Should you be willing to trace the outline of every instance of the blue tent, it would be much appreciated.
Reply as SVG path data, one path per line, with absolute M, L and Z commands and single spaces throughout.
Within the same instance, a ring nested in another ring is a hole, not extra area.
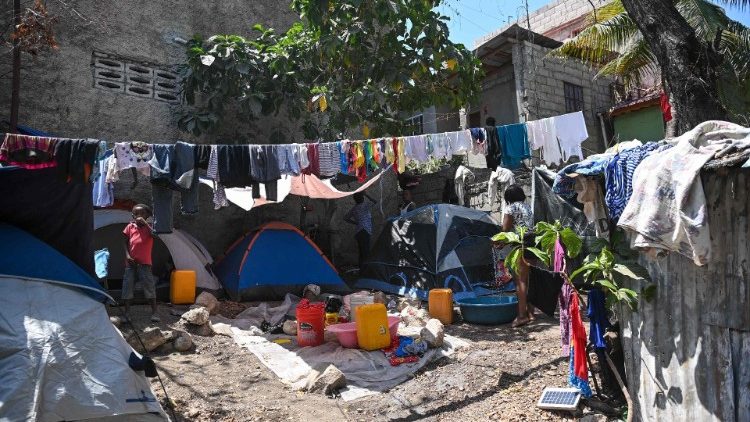
M 0 275 L 42 280 L 51 283 L 79 288 L 88 295 L 99 301 L 113 300 L 96 280 L 74 263 L 55 249 L 28 233 L 14 226 L 6 224 L 0 224 Z
M 348 288 L 330 262 L 315 244 L 296 228 L 284 223 L 272 222 L 250 232 L 229 248 L 223 259 L 216 264 L 215 272 L 230 297 L 236 300 L 270 300 L 281 299 L 287 292 L 299 295 L 307 284 L 315 284 L 320 286 L 324 292 L 335 293 L 346 293 Z

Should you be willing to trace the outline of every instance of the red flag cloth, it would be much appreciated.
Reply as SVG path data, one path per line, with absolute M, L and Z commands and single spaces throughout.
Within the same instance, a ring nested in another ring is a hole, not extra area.
M 668 122 L 672 120 L 671 107 L 671 105 L 669 101 L 669 97 L 664 93 L 662 93 L 660 97 L 661 107 L 664 122 Z

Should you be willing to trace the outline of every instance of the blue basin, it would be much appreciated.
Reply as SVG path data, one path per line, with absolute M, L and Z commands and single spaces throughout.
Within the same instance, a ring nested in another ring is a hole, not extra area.
M 470 323 L 488 325 L 497 325 L 509 323 L 516 318 L 518 311 L 517 297 L 513 296 L 487 296 L 483 297 L 467 298 L 457 300 L 464 320 Z

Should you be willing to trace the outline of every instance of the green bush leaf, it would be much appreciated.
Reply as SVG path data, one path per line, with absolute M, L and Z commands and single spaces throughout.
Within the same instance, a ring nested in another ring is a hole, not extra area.
M 527 247 L 525 249 L 531 252 L 539 259 L 544 262 L 545 265 L 550 265 L 550 256 L 545 252 L 536 248 L 532 247 Z
M 580 236 L 577 235 L 572 229 L 568 228 L 564 228 L 560 233 L 560 238 L 562 243 L 565 247 L 568 257 L 573 258 L 577 257 L 580 253 L 582 246 L 583 242 Z
M 607 280 L 599 279 L 601 280 L 596 280 L 595 283 L 600 285 L 614 292 L 618 291 L 618 286 L 611 282 Z
M 638 275 L 629 268 L 626 266 L 622 264 L 614 264 L 612 268 L 612 270 L 616 272 L 632 279 L 639 280 L 643 280 L 644 278 Z

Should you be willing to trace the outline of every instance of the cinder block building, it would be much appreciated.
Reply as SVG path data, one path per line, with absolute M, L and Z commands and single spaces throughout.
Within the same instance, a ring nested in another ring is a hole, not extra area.
M 518 23 L 508 25 L 482 38 L 475 43 L 475 53 L 482 63 L 485 73 L 480 100 L 465 111 L 465 124 L 470 127 L 483 126 L 487 117 L 494 117 L 498 125 L 522 122 L 583 110 L 590 138 L 583 144 L 585 154 L 601 151 L 610 135 L 604 115 L 612 105 L 611 86 L 612 80 L 604 78 L 593 79 L 597 71 L 576 60 L 552 57 L 549 53 L 567 39 L 575 36 L 584 28 L 586 16 L 594 10 L 589 0 L 557 0 L 520 19 Z M 594 0 L 593 4 L 597 7 L 604 5 L 605 0 Z

